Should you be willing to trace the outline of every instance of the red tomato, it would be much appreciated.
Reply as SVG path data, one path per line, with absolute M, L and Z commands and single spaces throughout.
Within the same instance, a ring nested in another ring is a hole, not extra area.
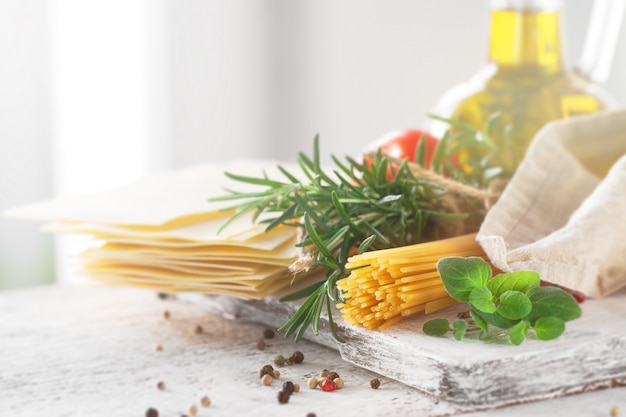
M 425 168 L 429 168 L 436 148 L 439 142 L 439 139 L 423 131 L 414 129 L 408 129 L 406 130 L 392 131 L 367 146 L 364 151 L 366 153 L 378 150 L 379 148 L 386 154 L 392 157 L 403 159 L 405 158 L 413 162 L 418 144 L 423 137 L 426 142 Z

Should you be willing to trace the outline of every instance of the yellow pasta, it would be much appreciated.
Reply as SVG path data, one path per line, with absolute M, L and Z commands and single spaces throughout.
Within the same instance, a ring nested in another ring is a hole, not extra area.
M 369 329 L 385 329 L 408 317 L 418 314 L 428 314 L 453 305 L 456 301 L 448 296 L 436 268 L 437 261 L 441 258 L 449 256 L 477 256 L 487 258 L 475 239 L 475 233 L 451 238 L 401 247 L 368 252 L 353 256 L 348 261 L 346 267 L 352 270 L 349 276 L 337 282 L 337 288 L 343 292 L 344 302 L 337 304 L 345 321 L 353 325 L 359 325 Z

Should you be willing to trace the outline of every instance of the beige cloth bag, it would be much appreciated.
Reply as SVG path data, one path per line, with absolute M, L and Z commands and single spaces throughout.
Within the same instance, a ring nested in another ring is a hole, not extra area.
M 491 208 L 476 238 L 489 257 L 494 266 L 504 271 L 531 270 L 539 272 L 543 280 L 594 297 L 602 297 L 626 286 L 626 109 L 554 122 L 546 126 L 535 136 L 522 163 L 497 203 Z

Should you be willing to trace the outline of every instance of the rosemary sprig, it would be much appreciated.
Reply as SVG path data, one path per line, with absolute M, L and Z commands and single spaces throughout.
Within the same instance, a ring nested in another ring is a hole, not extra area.
M 403 246 L 441 238 L 450 233 L 451 227 L 473 216 L 482 220 L 483 202 L 457 195 L 452 206 L 446 188 L 414 175 L 405 160 L 400 166 L 391 167 L 388 158 L 379 151 L 371 160 L 361 162 L 349 157 L 342 161 L 332 155 L 332 174 L 328 173 L 320 164 L 319 138 L 315 136 L 312 158 L 300 152 L 297 161 L 302 175 L 294 175 L 281 166 L 277 167 L 285 179 L 271 179 L 264 175 L 260 178 L 243 176 L 226 172 L 227 176 L 233 180 L 265 188 L 257 192 L 240 192 L 228 189 L 228 195 L 211 198 L 210 201 L 237 201 L 235 205 L 224 208 L 236 212 L 222 228 L 246 213 L 252 212 L 255 222 L 264 214 L 268 230 L 283 225 L 301 228 L 304 234 L 298 245 L 313 258 L 312 269 L 321 267 L 326 269 L 326 279 L 286 298 L 282 301 L 307 297 L 296 312 L 279 330 L 299 341 L 310 325 L 315 335 L 319 333 L 320 318 L 325 304 L 330 326 L 335 338 L 341 340 L 332 317 L 332 304 L 341 301 L 341 295 L 334 284 L 351 273 L 345 267 L 349 256 L 357 252 Z M 483 174 L 489 166 L 488 152 L 490 148 L 488 137 L 468 126 L 458 124 L 441 139 L 432 162 L 432 169 L 470 185 L 482 187 L 487 179 Z M 469 150 L 472 154 L 461 167 L 450 156 L 460 149 Z M 424 146 L 417 146 L 415 161 L 424 161 Z

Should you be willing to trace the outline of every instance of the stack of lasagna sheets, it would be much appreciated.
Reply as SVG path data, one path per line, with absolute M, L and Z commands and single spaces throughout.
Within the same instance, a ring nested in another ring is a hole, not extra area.
M 245 299 L 262 298 L 275 293 L 293 283 L 294 277 L 288 273 L 288 267 L 297 257 L 297 231 L 295 227 L 280 226 L 267 232 L 264 224 L 253 224 L 251 215 L 241 217 L 220 231 L 232 215 L 233 211 L 224 211 L 225 203 L 208 202 L 209 198 L 225 194 L 225 187 L 247 192 L 245 184 L 230 182 L 223 172 L 228 171 L 242 175 L 259 176 L 265 172 L 278 178 L 280 174 L 267 172 L 272 165 L 258 161 L 243 161 L 225 166 L 216 165 L 198 166 L 177 172 L 153 176 L 119 188 L 93 195 L 50 200 L 9 210 L 5 215 L 38 220 L 53 220 L 42 228 L 52 233 L 88 236 L 90 243 L 76 258 L 76 272 L 92 280 L 106 284 L 142 286 L 165 292 L 195 292 L 230 295 Z

